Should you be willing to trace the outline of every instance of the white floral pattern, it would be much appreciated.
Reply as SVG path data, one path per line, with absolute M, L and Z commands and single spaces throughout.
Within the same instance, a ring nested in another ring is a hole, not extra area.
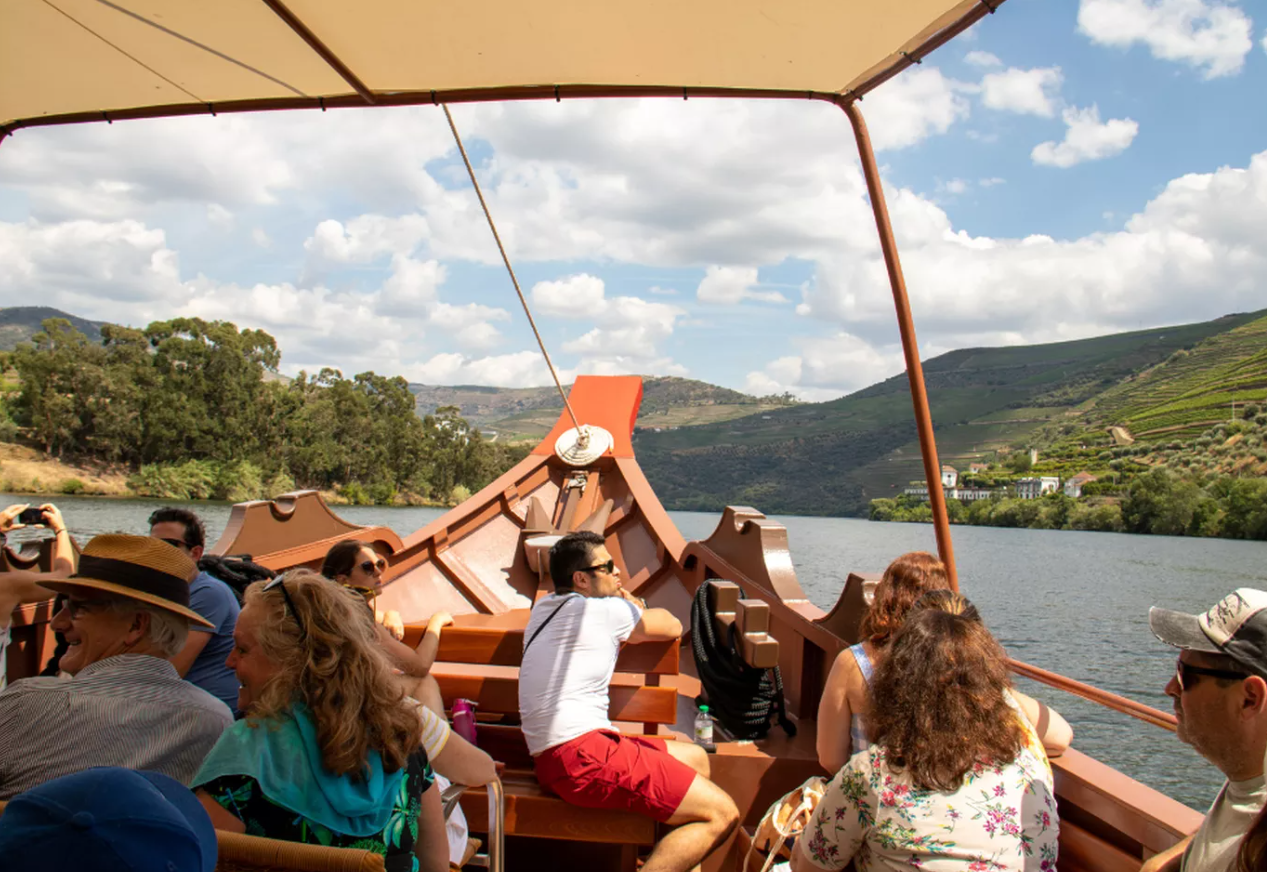
M 920 790 L 912 785 L 907 774 L 890 772 L 883 747 L 873 747 L 854 756 L 832 781 L 802 837 L 800 851 L 816 868 L 841 870 L 853 859 L 859 872 L 920 869 L 929 872 L 1056 872 L 1058 819 L 1051 775 L 1044 757 L 1027 746 L 1012 763 L 1000 766 L 981 764 L 967 774 L 960 789 L 953 793 Z

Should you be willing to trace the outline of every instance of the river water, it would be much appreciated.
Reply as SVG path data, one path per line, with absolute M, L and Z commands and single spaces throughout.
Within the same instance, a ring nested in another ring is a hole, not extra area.
M 1267 588 L 1267 543 L 1082 532 L 955 527 L 954 538 L 962 590 L 977 605 L 987 623 L 1013 657 L 1168 711 L 1172 708 L 1162 689 L 1174 671 L 1175 651 L 1154 639 L 1146 624 L 1150 605 L 1201 612 L 1239 586 Z M 1022 681 L 1022 688 L 1060 711 L 1075 727 L 1075 747 L 1198 810 L 1205 810 L 1217 791 L 1223 776 L 1170 733 L 1054 690 Z M 787 527 L 796 569 L 805 592 L 822 608 L 831 608 L 849 571 L 881 571 L 893 557 L 910 550 L 936 551 L 932 526 L 846 519 L 787 516 L 776 518 Z M 101 532 L 146 532 L 146 516 L 162 502 L 64 497 L 56 501 L 79 542 Z M 436 508 L 339 507 L 336 512 L 353 523 L 385 525 L 403 535 L 414 531 L 443 512 Z M 719 515 L 673 511 L 670 515 L 687 539 L 705 538 L 713 531 Z M 190 506 L 205 519 L 210 543 L 222 532 L 231 510 L 228 504 L 202 503 Z M 1 505 L 29 499 L 0 495 Z

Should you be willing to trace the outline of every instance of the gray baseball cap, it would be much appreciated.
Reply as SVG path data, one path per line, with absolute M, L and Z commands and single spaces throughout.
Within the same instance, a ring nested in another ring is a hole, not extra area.
M 1249 588 L 1241 588 L 1225 597 L 1204 614 L 1194 615 L 1153 607 L 1149 612 L 1150 629 L 1159 640 L 1178 648 L 1207 653 L 1228 655 L 1254 674 L 1267 679 L 1267 592 Z

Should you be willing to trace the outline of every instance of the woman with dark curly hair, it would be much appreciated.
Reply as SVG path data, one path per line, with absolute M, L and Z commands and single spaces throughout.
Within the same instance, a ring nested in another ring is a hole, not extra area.
M 936 556 L 926 552 L 911 552 L 901 556 L 890 564 L 874 591 L 873 600 L 859 627 L 860 642 L 841 652 L 835 660 L 824 687 L 818 716 L 817 750 L 820 763 L 828 772 L 835 773 L 856 753 L 869 747 L 869 739 L 863 718 L 868 708 L 868 690 L 874 672 L 884 658 L 890 639 L 901 627 L 915 602 L 931 591 L 947 588 L 949 584 L 944 565 Z M 1053 757 L 1062 753 L 1072 740 L 1072 730 L 1059 714 L 1024 694 L 1013 692 L 1014 697 L 1028 721 L 1035 726 L 1046 752 Z
M 383 853 L 388 872 L 438 872 L 447 868 L 449 851 L 435 778 L 422 744 L 418 705 L 406 696 L 377 640 L 374 622 L 360 596 L 308 570 L 294 570 L 268 582 L 258 582 L 248 587 L 234 634 L 235 646 L 228 661 L 241 683 L 238 706 L 245 716 L 222 735 L 191 784 L 218 829 L 337 847 L 355 847 Z
M 792 870 L 842 869 L 856 859 L 858 871 L 917 867 L 934 872 L 981 870 L 1056 872 L 1058 821 L 1050 774 L 1034 749 L 1011 697 L 1007 657 L 964 597 L 946 592 L 917 604 L 893 638 L 872 682 L 872 706 L 865 719 L 873 743 L 865 752 L 854 755 L 832 781 L 793 852 Z

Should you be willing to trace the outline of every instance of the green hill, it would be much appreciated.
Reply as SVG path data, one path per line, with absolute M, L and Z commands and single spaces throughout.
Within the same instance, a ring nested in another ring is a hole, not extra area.
M 463 417 L 481 429 L 510 440 L 537 440 L 549 432 L 563 408 L 555 387 L 512 389 L 478 386 L 431 386 L 411 383 L 419 415 L 429 414 L 443 406 L 458 406 Z M 675 377 L 648 377 L 643 379 L 643 400 L 636 427 L 649 430 L 687 427 L 730 420 L 783 408 L 793 404 L 789 398 L 759 398 L 700 381 Z
M 9 307 L 0 309 L 0 351 L 11 351 L 20 343 L 29 341 L 34 334 L 40 331 L 42 322 L 49 318 L 64 318 L 88 338 L 90 342 L 97 343 L 101 341 L 100 328 L 104 322 L 93 322 L 50 307 Z
M 770 512 L 861 514 L 871 498 L 891 496 L 909 481 L 924 478 L 906 376 L 900 375 L 833 402 L 803 405 L 716 424 L 638 435 L 639 461 L 669 508 L 714 509 L 728 502 L 751 502 Z M 1028 444 L 1038 433 L 1058 433 L 1068 416 L 1093 403 L 1102 393 L 1207 341 L 1261 320 L 1265 312 L 1231 315 L 1211 321 L 1044 345 L 957 350 L 926 361 L 924 367 L 941 462 L 962 467 L 1015 444 Z
M 1161 364 L 1145 370 L 1101 394 L 1082 419 L 1090 427 L 1118 426 L 1126 428 L 1134 438 L 1149 441 L 1184 439 L 1197 435 L 1211 426 L 1231 419 L 1233 406 L 1267 399 L 1267 316 L 1206 339 L 1189 350 L 1177 351 Z

